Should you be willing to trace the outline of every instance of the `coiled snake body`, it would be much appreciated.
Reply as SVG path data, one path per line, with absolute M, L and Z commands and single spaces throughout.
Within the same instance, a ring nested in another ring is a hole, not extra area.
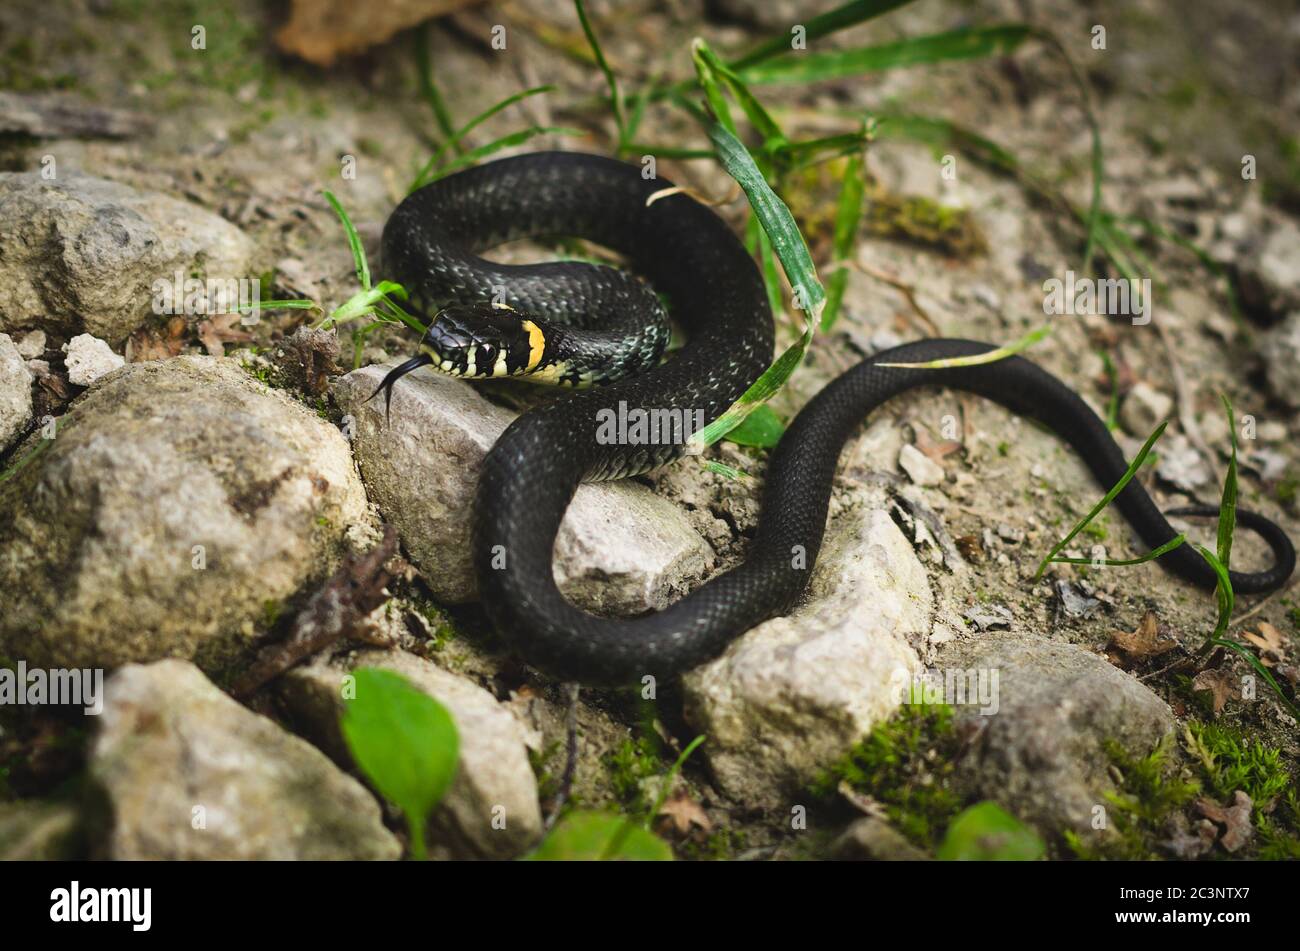
M 714 657 L 734 638 L 767 618 L 787 611 L 805 591 L 822 542 L 833 476 L 841 448 L 872 410 L 906 389 L 935 385 L 970 391 L 1042 423 L 1071 444 L 1105 488 L 1120 480 L 1128 465 L 1105 425 L 1076 393 L 1030 361 L 1015 357 L 980 366 L 936 370 L 882 367 L 881 363 L 915 363 L 989 351 L 988 344 L 956 339 L 931 339 L 897 347 L 869 358 L 825 387 L 794 420 L 768 462 L 759 524 L 743 564 L 710 580 L 662 612 L 636 618 L 600 618 L 577 609 L 560 594 L 552 572 L 554 542 L 565 511 L 579 483 L 643 473 L 679 455 L 682 446 L 610 444 L 598 437 L 600 412 L 616 405 L 696 413 L 712 420 L 735 401 L 768 365 L 773 349 L 773 320 L 758 267 L 728 227 L 711 211 L 682 193 L 647 204 L 647 199 L 670 183 L 642 178 L 638 166 L 576 153 L 539 153 L 491 162 L 439 180 L 408 196 L 390 217 L 383 235 L 384 267 L 434 319 L 416 357 L 389 373 L 383 388 L 421 364 L 462 377 L 519 376 L 576 388 L 513 421 L 486 457 L 475 502 L 473 555 L 483 604 L 496 627 L 528 662 L 562 679 L 614 685 L 678 673 Z M 623 270 L 579 262 L 508 266 L 485 261 L 477 253 L 508 239 L 549 235 L 585 238 L 617 251 L 668 300 L 688 342 L 660 364 L 669 326 L 656 295 Z M 1283 530 L 1258 514 L 1240 511 L 1237 522 L 1259 533 L 1275 553 L 1271 569 L 1230 575 L 1236 592 L 1272 591 L 1286 580 L 1294 569 L 1295 553 Z M 1173 539 L 1175 531 L 1136 479 L 1113 502 L 1151 548 Z M 1161 556 L 1159 564 L 1200 587 L 1215 587 L 1215 573 L 1189 544 Z M 1217 509 L 1197 506 L 1176 514 L 1217 515 Z

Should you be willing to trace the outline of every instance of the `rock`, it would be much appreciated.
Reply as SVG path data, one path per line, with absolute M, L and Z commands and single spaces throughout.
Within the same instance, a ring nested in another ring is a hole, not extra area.
M 197 269 L 207 277 L 228 280 L 249 276 L 253 244 L 240 230 L 223 219 L 193 204 L 95 177 L 65 172 L 56 180 L 46 180 L 38 173 L 0 173 L 0 326 L 0 331 L 36 327 L 70 337 L 83 331 L 118 345 L 154 311 L 154 281 L 172 281 L 177 270 L 187 277 Z
M 261 859 L 282 860 L 397 859 L 401 853 L 400 843 L 382 824 L 379 804 L 360 783 L 334 766 L 324 754 L 263 716 L 251 712 L 218 690 L 196 667 L 184 661 L 164 660 L 150 665 L 125 665 L 106 684 L 106 702 L 90 757 L 89 772 L 111 802 L 113 818 L 107 846 L 109 858 L 167 860 Z
M 32 377 L 18 348 L 7 334 L 0 333 L 0 452 L 6 450 L 25 430 L 32 418 Z
M 1133 677 L 1117 669 L 1101 657 L 1077 646 L 1030 636 L 986 634 L 944 646 L 935 666 L 947 671 L 975 671 L 996 674 L 994 713 L 980 715 L 978 702 L 957 706 L 959 717 L 982 727 L 960 766 L 961 775 L 981 795 L 995 800 L 1013 814 L 1036 825 L 1046 834 L 1070 829 L 1086 839 L 1093 833 L 1094 807 L 1110 808 L 1103 794 L 1113 788 L 1102 743 L 1113 740 L 1135 756 L 1145 756 L 1176 724 L 1168 705 Z
M 0 487 L 0 590 L 7 592 L 5 610 L 0 613 L 0 652 L 42 666 L 111 666 L 169 656 L 190 658 L 213 671 L 233 659 L 274 609 L 308 582 L 328 574 L 347 526 L 366 517 L 366 500 L 345 440 L 337 430 L 294 401 L 258 383 L 231 361 L 187 355 L 163 362 L 132 364 L 99 381 L 61 420 L 57 435 L 38 459 Z
M 1014 620 L 1014 615 L 1007 606 L 996 604 L 975 605 L 963 617 L 981 631 L 1000 628 L 1009 628 Z
M 914 861 L 928 859 L 926 853 L 914 846 L 885 820 L 870 816 L 853 821 L 830 845 L 830 856 L 836 860 L 895 861 Z
M 1264 224 L 1262 237 L 1237 258 L 1236 265 L 1238 283 L 1244 307 L 1268 320 L 1276 320 L 1300 307 L 1300 226 L 1286 216 L 1279 215 L 1272 219 L 1272 225 Z
M 747 805 L 779 807 L 806 789 L 807 782 L 898 707 L 904 685 L 920 662 L 912 643 L 924 645 L 930 632 L 932 599 L 926 573 L 901 531 L 883 510 L 849 510 L 832 522 L 805 603 L 789 615 L 764 622 L 732 643 L 721 657 L 687 674 L 683 681 L 686 715 L 693 728 L 710 738 L 703 749 L 719 786 Z
M 17 343 L 18 350 L 24 359 L 28 360 L 41 358 L 45 351 L 47 339 L 46 334 L 40 330 L 33 330 L 22 336 Z
M 935 486 L 943 483 L 945 476 L 945 472 L 941 465 L 926 456 L 912 444 L 905 444 L 900 451 L 898 460 L 900 468 L 904 470 L 913 483 L 919 486 Z
M 349 418 L 356 457 L 369 493 L 387 520 L 398 528 L 407 552 L 438 599 L 452 604 L 473 600 L 477 595 L 470 550 L 473 503 L 481 462 L 514 414 L 487 401 L 467 383 L 430 373 L 409 374 L 393 391 L 391 418 L 386 424 L 383 398 L 365 402 L 382 380 L 387 368 L 373 365 L 348 374 L 335 384 L 334 395 Z M 660 610 L 685 593 L 712 567 L 713 555 L 678 506 L 641 485 L 626 482 L 580 486 L 561 527 L 556 549 L 556 577 L 562 592 L 580 606 L 599 613 L 626 614 Z
M 1166 433 L 1162 438 L 1156 473 L 1159 478 L 1184 491 L 1191 492 L 1212 482 L 1214 475 L 1202 455 L 1182 432 Z
M 1130 390 L 1125 398 L 1120 411 L 1120 421 L 1130 435 L 1143 439 L 1147 438 L 1161 422 L 1169 418 L 1174 408 L 1173 399 L 1145 382 L 1137 382 Z
M 26 801 L 0 803 L 0 861 L 55 861 L 76 858 L 79 850 L 80 822 L 76 809 L 65 803 Z
M 125 362 L 123 357 L 113 352 L 106 342 L 88 334 L 80 334 L 72 338 L 63 348 L 66 354 L 65 363 L 69 382 L 81 386 L 89 386 L 101 377 L 123 366 Z
M 1290 407 L 1300 407 L 1300 309 L 1296 309 L 1287 315 L 1283 321 L 1263 334 L 1260 340 L 1259 351 L 1264 361 L 1268 383 L 1274 395 Z
M 319 66 L 331 66 L 339 56 L 351 55 L 384 42 L 398 32 L 426 20 L 447 14 L 476 0 L 394 0 L 373 8 L 360 7 L 349 0 L 293 0 L 290 19 L 275 35 L 276 44 L 284 51 L 295 54 Z
M 488 692 L 462 676 L 445 670 L 422 658 L 399 651 L 365 650 L 350 657 L 346 667 L 320 663 L 292 670 L 280 681 L 279 694 L 295 723 L 299 725 L 342 765 L 351 765 L 351 758 L 338 727 L 342 706 L 342 678 L 354 667 L 376 667 L 394 671 L 443 704 L 453 716 L 460 738 L 460 757 L 457 774 L 446 796 L 431 818 L 429 839 L 432 852 L 450 858 L 512 858 L 534 846 L 543 830 L 535 778 L 529 763 L 526 731 L 516 718 Z

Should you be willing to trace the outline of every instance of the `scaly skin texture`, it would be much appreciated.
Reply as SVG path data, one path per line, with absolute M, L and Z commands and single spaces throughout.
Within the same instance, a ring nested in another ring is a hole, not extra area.
M 1124 474 L 1128 464 L 1103 423 L 1071 388 L 1019 356 L 976 367 L 929 370 L 881 367 L 881 363 L 913 363 L 988 352 L 989 344 L 943 338 L 907 344 L 873 356 L 825 387 L 794 420 L 768 464 L 759 528 L 743 564 L 712 579 L 661 613 L 630 619 L 597 618 L 567 603 L 554 582 L 552 562 L 556 533 L 578 484 L 643 472 L 678 455 L 678 446 L 605 445 L 597 439 L 597 412 L 625 401 L 630 408 L 700 410 L 711 420 L 734 401 L 767 365 L 772 353 L 772 319 L 758 270 L 733 233 L 710 211 L 682 194 L 645 207 L 645 197 L 670 183 L 642 180 L 638 168 L 594 156 L 543 153 L 494 162 L 448 178 L 406 199 L 385 228 L 385 256 L 393 276 L 434 300 L 510 278 L 471 254 L 506 235 L 564 234 L 587 238 L 619 251 L 670 300 L 689 342 L 661 365 L 601 389 L 575 392 L 518 418 L 503 434 L 485 460 L 475 506 L 474 556 L 483 604 L 497 628 L 527 661 L 563 680 L 619 685 L 674 674 L 717 656 L 733 638 L 768 618 L 787 611 L 805 591 L 822 542 L 834 470 L 842 447 L 871 411 L 905 390 L 930 384 L 982 395 L 1051 428 L 1077 450 L 1102 486 L 1110 487 Z M 574 264 L 554 264 L 526 273 L 512 305 L 527 311 L 532 300 L 550 301 L 555 313 L 575 309 L 576 293 L 610 301 L 609 272 L 573 271 Z M 1274 567 L 1258 573 L 1231 573 L 1235 591 L 1272 591 L 1286 580 L 1294 569 L 1294 549 L 1278 527 L 1255 513 L 1238 512 L 1239 523 L 1260 533 L 1275 553 Z M 1138 481 L 1132 480 L 1114 502 L 1148 546 L 1156 547 L 1177 535 Z M 1184 545 L 1160 558 L 1161 566 L 1202 587 L 1214 588 L 1215 574 L 1191 546 Z

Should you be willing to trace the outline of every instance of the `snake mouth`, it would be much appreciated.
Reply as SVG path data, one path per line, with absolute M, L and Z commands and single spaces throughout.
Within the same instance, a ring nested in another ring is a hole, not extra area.
M 382 391 L 385 393 L 385 410 L 386 420 L 390 418 L 392 389 L 395 383 L 403 376 L 423 366 L 428 365 L 434 362 L 433 358 L 424 352 L 391 369 L 373 393 L 363 402 L 369 402 Z

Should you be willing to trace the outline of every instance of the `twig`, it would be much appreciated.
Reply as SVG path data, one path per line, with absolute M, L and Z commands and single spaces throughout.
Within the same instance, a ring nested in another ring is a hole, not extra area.
M 899 278 L 866 265 L 855 259 L 851 259 L 846 263 L 863 273 L 892 287 L 902 293 L 913 311 L 924 327 L 927 336 L 937 337 L 941 335 L 938 327 L 918 302 L 914 288 Z
M 385 588 L 392 578 L 384 566 L 397 550 L 397 532 L 389 526 L 380 542 L 368 552 L 344 563 L 318 591 L 314 593 L 295 618 L 286 639 L 264 649 L 248 669 L 233 683 L 230 693 L 237 698 L 247 697 L 304 659 L 341 640 L 355 635 L 363 619 L 387 599 Z
M 560 784 L 554 799 L 554 805 L 544 824 L 545 830 L 549 831 L 558 819 L 570 797 L 577 764 L 578 747 L 577 736 L 577 719 L 580 691 L 580 684 L 570 683 L 563 686 L 568 696 L 568 707 L 566 717 L 566 761 Z
M 1230 623 L 1239 624 L 1254 616 L 1276 598 L 1281 595 L 1289 591 L 1296 583 L 1298 579 L 1294 576 L 1285 586 L 1276 590 L 1271 593 L 1248 611 L 1232 619 Z

